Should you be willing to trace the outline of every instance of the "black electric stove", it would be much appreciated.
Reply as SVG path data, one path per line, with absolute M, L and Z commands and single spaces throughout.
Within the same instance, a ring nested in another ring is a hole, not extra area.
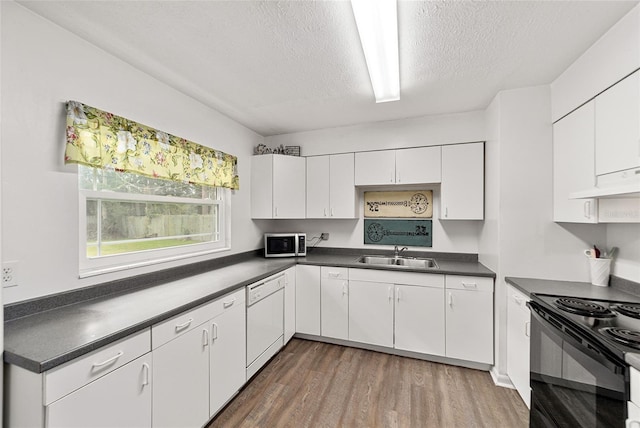
M 640 353 L 640 299 L 636 302 L 629 302 L 589 299 L 562 296 L 544 295 L 535 295 L 534 299 L 556 314 L 569 320 L 591 336 L 619 358 L 624 361 L 624 354 L 629 352 Z
M 531 310 L 531 379 L 532 397 L 530 419 L 530 427 L 588 427 L 623 426 L 627 415 L 626 403 L 629 398 L 629 367 L 625 360 L 625 353 L 640 353 L 640 298 L 635 301 L 614 301 L 561 296 L 534 294 L 528 305 Z

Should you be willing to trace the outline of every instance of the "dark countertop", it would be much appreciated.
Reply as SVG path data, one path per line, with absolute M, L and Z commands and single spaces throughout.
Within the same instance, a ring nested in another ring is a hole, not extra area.
M 505 281 L 524 293 L 528 296 L 534 293 L 539 294 L 545 294 L 563 296 L 570 296 L 579 298 L 592 299 L 631 301 L 640 301 L 639 297 L 617 289 L 610 287 L 595 286 L 586 282 L 581 282 L 554 280 L 548 280 L 529 278 L 505 277 Z
M 295 265 L 295 260 L 257 258 L 187 278 L 115 296 L 100 298 L 47 311 L 5 322 L 4 331 L 4 361 L 38 373 L 45 371 L 183 312 Z
M 346 252 L 335 254 L 316 252 L 300 258 L 267 259 L 257 256 L 203 273 L 153 286 L 135 289 L 111 295 L 94 298 L 5 321 L 4 330 L 4 361 L 37 373 L 43 372 L 176 315 L 298 264 L 304 264 L 435 273 L 495 277 L 494 273 L 479 263 L 474 258 L 454 255 L 450 258 L 436 259 L 440 269 L 417 269 L 364 265 L 356 261 L 360 255 Z
M 545 294 L 561 296 L 568 296 L 589 299 L 595 299 L 620 301 L 640 303 L 640 297 L 611 287 L 595 286 L 586 282 L 579 282 L 526 278 L 506 277 L 505 281 L 513 286 L 528 296 L 532 294 Z M 640 370 L 640 353 L 625 353 L 625 361 L 635 368 Z

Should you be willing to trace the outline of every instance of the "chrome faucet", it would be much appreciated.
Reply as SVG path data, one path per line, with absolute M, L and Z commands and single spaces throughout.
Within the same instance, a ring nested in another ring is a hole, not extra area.
M 399 249 L 397 245 L 395 246 L 394 247 L 394 258 L 398 258 L 401 252 L 407 250 L 408 248 L 406 246 L 400 249 Z

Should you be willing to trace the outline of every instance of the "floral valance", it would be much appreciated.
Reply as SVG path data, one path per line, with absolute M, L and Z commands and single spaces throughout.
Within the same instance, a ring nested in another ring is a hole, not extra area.
M 236 157 L 163 132 L 110 113 L 88 106 L 76 101 L 68 101 L 67 106 L 67 140 L 65 154 L 65 163 L 74 163 L 101 168 L 107 168 L 159 178 L 234 189 L 239 189 Z

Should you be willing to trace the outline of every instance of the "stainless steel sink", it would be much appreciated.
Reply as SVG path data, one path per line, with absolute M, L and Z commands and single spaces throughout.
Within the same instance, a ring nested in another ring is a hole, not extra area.
M 371 264 L 405 267 L 431 269 L 437 269 L 438 266 L 434 259 L 428 258 L 401 257 L 385 256 L 363 256 L 358 259 L 358 263 Z

